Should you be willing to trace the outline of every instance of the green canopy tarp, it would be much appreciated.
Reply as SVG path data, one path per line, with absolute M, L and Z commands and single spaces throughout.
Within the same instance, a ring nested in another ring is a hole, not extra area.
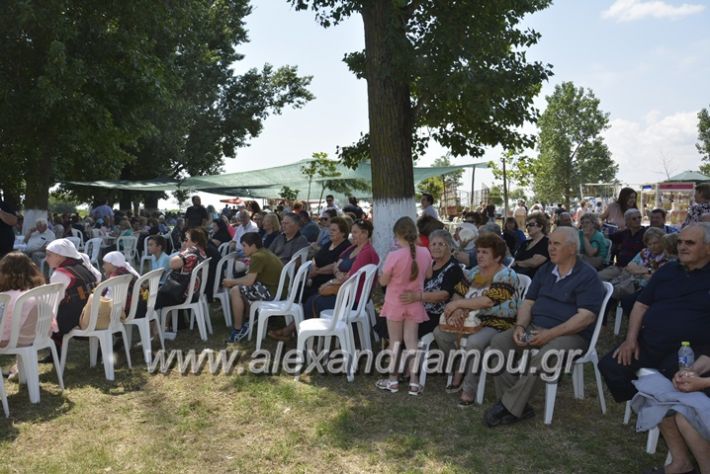
M 664 182 L 699 182 L 710 181 L 710 177 L 704 175 L 699 172 L 695 171 L 685 171 L 668 179 Z
M 299 191 L 299 197 L 304 198 L 309 185 L 307 177 L 302 173 L 301 168 L 313 160 L 307 159 L 295 163 L 263 169 L 217 175 L 190 177 L 181 182 L 174 180 L 122 181 L 68 182 L 73 185 L 137 191 L 167 191 L 179 188 L 203 191 L 220 194 L 265 198 L 277 198 L 283 186 Z M 355 171 L 339 163 L 335 167 L 340 176 L 325 178 L 314 177 L 311 183 L 311 198 L 319 196 L 322 186 L 321 181 L 358 181 L 370 187 L 371 179 L 371 163 L 361 163 Z M 444 175 L 463 168 L 488 168 L 487 163 L 481 163 L 440 167 L 414 167 L 414 185 L 430 177 Z M 358 197 L 366 198 L 371 197 L 371 191 L 356 191 Z M 326 186 L 326 192 L 332 191 Z

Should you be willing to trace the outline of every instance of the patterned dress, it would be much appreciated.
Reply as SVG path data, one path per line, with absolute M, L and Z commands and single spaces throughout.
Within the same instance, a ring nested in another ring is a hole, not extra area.
M 487 281 L 480 273 L 479 268 L 475 267 L 469 273 L 466 280 L 457 285 L 456 292 L 467 299 L 485 296 L 493 300 L 494 306 L 480 310 L 476 316 L 481 322 L 481 326 L 493 328 L 502 331 L 511 328 L 514 324 L 519 303 L 516 293 L 518 282 L 517 274 L 508 267 L 504 267 L 494 275 L 492 281 Z

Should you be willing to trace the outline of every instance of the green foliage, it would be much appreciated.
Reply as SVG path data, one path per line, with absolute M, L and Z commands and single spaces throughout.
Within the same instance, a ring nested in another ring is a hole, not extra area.
M 510 2 L 446 2 L 394 1 L 388 2 L 321 0 L 288 0 L 297 9 L 312 9 L 323 26 L 331 26 L 354 14 L 362 14 L 366 28 L 366 50 L 346 55 L 345 61 L 357 77 L 368 79 L 368 92 L 371 96 L 383 74 L 404 86 L 410 97 L 404 100 L 393 100 L 402 106 L 403 119 L 387 126 L 398 129 L 401 139 L 410 140 L 413 157 L 422 152 L 428 140 L 433 139 L 450 150 L 453 156 L 481 156 L 486 146 L 501 144 L 509 148 L 522 148 L 533 145 L 533 137 L 520 133 L 520 126 L 537 118 L 537 112 L 532 106 L 532 101 L 539 91 L 542 83 L 551 75 L 551 65 L 527 61 L 525 49 L 535 44 L 541 36 L 533 30 L 517 28 L 523 16 L 548 7 L 550 0 L 533 0 Z M 364 134 L 356 144 L 339 150 L 340 157 L 350 166 L 368 157 L 370 136 Z M 383 27 L 368 38 L 368 26 L 374 23 Z M 371 127 L 369 132 L 385 135 L 385 131 Z
M 0 118 L 0 163 L 12 165 L 16 183 L 26 180 L 28 200 L 35 206 L 46 206 L 47 188 L 57 180 L 138 179 L 218 173 L 223 160 L 260 133 L 264 119 L 290 105 L 298 108 L 313 97 L 307 90 L 311 77 L 299 77 L 294 66 L 275 68 L 269 65 L 235 76 L 232 66 L 243 57 L 235 48 L 248 40 L 243 18 L 250 12 L 249 0 L 183 0 L 176 2 L 86 2 L 75 0 L 49 0 L 45 2 L 5 1 L 0 22 Z M 95 191 L 74 191 L 75 195 L 86 198 Z
M 308 164 L 301 167 L 301 172 L 308 180 L 308 189 L 307 200 L 310 201 L 311 187 L 311 183 L 316 178 L 321 187 L 319 201 L 322 201 L 326 188 L 337 193 L 349 195 L 354 191 L 366 191 L 370 189 L 369 184 L 365 181 L 357 179 L 328 179 L 331 178 L 338 178 L 343 175 L 338 169 L 338 162 L 328 159 L 327 153 L 323 152 L 317 152 L 312 154 L 312 159 Z
M 696 145 L 697 150 L 701 155 L 701 159 L 702 163 L 699 171 L 707 176 L 710 176 L 710 114 L 707 108 L 703 108 L 698 114 L 698 142 Z
M 50 213 L 57 213 L 61 214 L 66 213 L 71 214 L 75 213 L 78 203 L 72 199 L 68 195 L 52 193 L 49 197 L 49 204 L 48 209 Z
M 280 191 L 279 196 L 283 199 L 289 201 L 293 201 L 297 199 L 300 191 L 295 189 L 291 189 L 291 188 L 287 186 L 283 186 Z
M 539 158 L 533 163 L 534 177 L 534 188 L 536 195 L 549 202 L 560 202 L 563 198 L 568 208 L 572 197 L 578 194 L 580 184 L 585 183 L 613 180 L 618 168 L 601 136 L 601 132 L 608 127 L 608 115 L 599 109 L 599 101 L 590 89 L 577 88 L 569 81 L 555 87 L 554 93 L 546 98 L 548 105 L 538 121 L 539 131 Z
M 505 161 L 506 170 L 505 171 L 506 178 L 509 184 L 516 184 L 524 187 L 530 185 L 534 170 L 534 159 L 528 155 L 520 154 L 512 150 L 508 150 L 501 155 L 500 161 L 489 161 L 488 165 L 497 180 L 503 180 L 503 161 Z

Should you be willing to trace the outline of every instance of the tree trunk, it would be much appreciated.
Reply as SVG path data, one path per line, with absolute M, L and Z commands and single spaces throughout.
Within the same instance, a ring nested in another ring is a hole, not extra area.
M 33 160 L 28 160 L 28 167 L 25 177 L 26 182 L 24 218 L 23 227 L 23 234 L 34 225 L 37 218 L 46 218 L 48 214 L 48 208 L 49 188 L 54 184 L 51 159 L 36 158 Z
M 160 193 L 146 193 L 144 200 L 144 206 L 146 211 L 154 211 L 158 210 L 158 205 L 159 199 L 161 195 Z
M 411 48 L 405 34 L 405 18 L 392 1 L 371 0 L 365 3 L 362 10 L 365 38 L 366 63 L 365 72 L 368 88 L 368 108 L 374 218 L 374 246 L 383 259 L 392 246 L 392 224 L 401 216 L 415 217 L 412 152 L 413 115 L 410 99 L 408 76 L 404 68 L 403 53 Z
M 120 190 L 119 209 L 122 210 L 131 210 L 133 201 L 132 196 L 132 191 Z

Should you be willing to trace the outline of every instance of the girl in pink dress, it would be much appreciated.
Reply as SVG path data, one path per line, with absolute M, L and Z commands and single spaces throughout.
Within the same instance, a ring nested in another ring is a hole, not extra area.
M 432 276 L 432 258 L 427 248 L 414 245 L 417 239 L 417 228 L 410 217 L 402 217 L 395 223 L 393 231 L 399 247 L 387 255 L 379 280 L 380 284 L 387 287 L 384 304 L 380 314 L 386 318 L 391 347 L 393 351 L 392 357 L 395 362 L 402 340 L 411 356 L 409 362 L 410 383 L 408 393 L 412 395 L 422 394 L 422 388 L 418 381 L 418 376 L 413 369 L 414 353 L 418 346 L 418 323 L 429 320 L 421 299 L 425 279 Z M 376 384 L 377 388 L 391 392 L 398 392 L 398 384 L 396 369 L 387 378 L 379 380 Z M 414 292 L 419 294 L 419 300 L 407 304 L 400 302 L 400 296 L 405 292 Z

